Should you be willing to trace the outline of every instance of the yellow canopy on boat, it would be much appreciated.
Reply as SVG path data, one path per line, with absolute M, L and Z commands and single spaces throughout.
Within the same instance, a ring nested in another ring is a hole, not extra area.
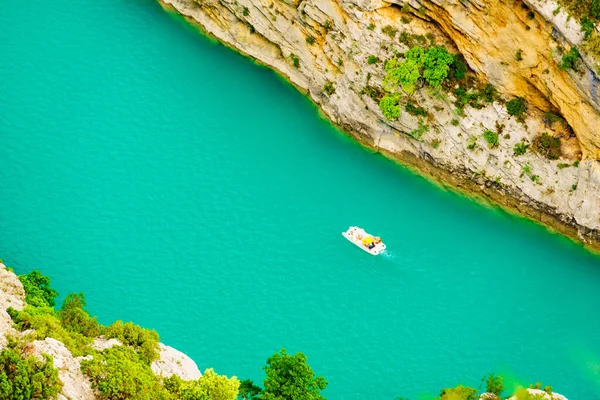
M 362 243 L 366 245 L 366 244 L 370 244 L 373 243 L 373 238 L 368 236 L 366 237 L 362 240 Z

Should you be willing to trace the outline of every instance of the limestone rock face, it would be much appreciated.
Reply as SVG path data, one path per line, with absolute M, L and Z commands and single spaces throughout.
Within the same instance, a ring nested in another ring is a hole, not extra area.
M 4 264 L 0 263 L 0 351 L 6 344 L 6 335 L 10 334 L 14 335 L 16 332 L 12 326 L 14 323 L 6 311 L 7 307 L 12 307 L 17 310 L 22 310 L 25 305 L 25 292 L 21 283 L 15 274 L 8 270 Z
M 253 0 L 160 0 L 164 6 L 175 10 L 226 44 L 277 70 L 316 103 L 330 119 L 366 146 L 418 169 L 448 185 L 473 192 L 600 249 L 600 117 L 597 88 L 599 82 L 590 60 L 584 58 L 578 71 L 562 71 L 557 65 L 560 58 L 559 45 L 566 49 L 582 40 L 579 26 L 560 12 L 554 15 L 552 1 L 528 0 L 529 10 L 522 9 L 521 2 L 492 0 L 318 0 L 290 1 Z M 402 110 L 399 120 L 389 121 L 383 115 L 368 89 L 382 86 L 384 61 L 408 50 L 411 34 L 461 54 L 480 80 L 494 84 L 506 100 L 519 95 L 529 102 L 529 112 L 524 121 L 519 122 L 509 115 L 503 102 L 495 102 L 478 110 L 466 105 L 463 116 L 458 116 L 453 93 L 440 93 L 427 87 L 417 90 L 412 96 L 404 95 L 400 103 L 402 109 L 410 101 L 429 111 L 426 117 L 416 117 Z M 543 131 L 561 138 L 562 158 L 553 162 L 529 150 L 523 155 L 514 155 L 513 147 L 522 140 L 531 146 Z M 571 127 L 548 126 L 541 117 L 545 111 L 561 112 Z M 485 130 L 500 131 L 498 146 L 490 147 L 482 136 Z M 366 62 L 371 55 L 382 61 L 372 63 Z M 519 49 L 522 60 L 515 59 Z
M 560 394 L 556 393 L 549 394 L 539 389 L 532 389 L 530 388 L 526 390 L 533 396 L 539 396 L 535 398 L 538 398 L 548 400 L 568 400 L 566 397 Z M 508 400 L 517 400 L 517 396 L 513 396 Z
M 195 362 L 185 354 L 169 346 L 159 343 L 160 355 L 160 359 L 152 363 L 151 368 L 155 374 L 165 377 L 176 375 L 185 380 L 196 380 L 202 376 Z
M 54 367 L 58 369 L 58 377 L 64 383 L 60 393 L 66 400 L 92 400 L 96 399 L 95 393 L 91 388 L 91 381 L 81 372 L 80 365 L 81 357 L 74 358 L 71 353 L 64 345 L 64 344 L 53 338 L 47 338 L 44 340 L 37 340 L 32 342 L 31 349 L 32 353 L 42 359 L 42 354 L 47 354 L 53 357 L 54 363 Z
M 562 45 L 568 47 L 581 44 L 583 37 L 580 26 L 563 11 L 554 16 L 554 10 L 560 8 L 556 1 L 534 0 L 527 1 L 531 9 L 524 9 L 519 2 L 494 0 L 464 1 L 455 0 L 437 1 L 421 0 L 413 3 L 439 24 L 443 30 L 453 41 L 475 71 L 485 77 L 507 95 L 524 97 L 529 103 L 546 110 L 551 104 L 565 117 L 575 132 L 580 142 L 585 156 L 596 160 L 600 160 L 600 103 L 598 99 L 598 88 L 599 78 L 592 63 L 583 63 L 581 72 L 560 70 L 558 61 L 562 58 L 556 47 Z M 522 61 L 515 60 L 517 52 L 521 53 Z

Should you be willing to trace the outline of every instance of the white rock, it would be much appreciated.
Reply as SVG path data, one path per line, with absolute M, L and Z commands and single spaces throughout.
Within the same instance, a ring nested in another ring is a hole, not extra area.
M 32 354 L 36 355 L 39 359 L 42 359 L 42 354 L 47 354 L 53 357 L 54 363 L 54 367 L 58 369 L 58 374 L 59 378 L 64 384 L 60 393 L 65 400 L 92 400 L 96 399 L 94 392 L 91 388 L 91 381 L 81 372 L 80 365 L 80 358 L 75 358 L 62 342 L 52 338 L 47 338 L 44 340 L 37 340 L 33 342 L 31 348 Z
M 151 367 L 154 373 L 159 376 L 168 377 L 176 375 L 185 380 L 195 380 L 201 377 L 201 373 L 196 364 L 192 359 L 185 354 L 169 346 L 159 343 L 160 359 L 152 363 Z

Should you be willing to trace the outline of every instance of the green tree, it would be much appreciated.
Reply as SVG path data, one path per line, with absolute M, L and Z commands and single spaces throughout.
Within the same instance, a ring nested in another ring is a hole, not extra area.
M 506 103 L 507 110 L 510 115 L 515 117 L 520 120 L 522 118 L 528 107 L 524 99 L 518 97 L 511 100 Z
M 149 365 L 159 356 L 158 343 L 159 345 L 159 336 L 156 331 L 143 328 L 131 322 L 116 321 L 116 322 L 104 329 L 104 335 L 109 338 L 116 338 L 124 344 L 133 347 L 138 353 L 142 361 Z
M 0 398 L 4 400 L 43 400 L 56 398 L 56 397 L 62 386 L 62 384 L 58 378 L 58 371 L 53 367 L 53 358 L 45 354 L 41 361 L 33 356 L 24 358 L 20 348 L 14 342 L 9 344 L 9 347 L 0 352 Z
M 38 270 L 34 270 L 26 275 L 20 275 L 19 279 L 23 285 L 26 293 L 26 301 L 29 305 L 36 306 L 48 306 L 53 307 L 55 304 L 55 299 L 58 295 L 58 292 L 50 287 L 50 278 L 41 274 Z
M 96 352 L 91 360 L 82 360 L 81 369 L 92 380 L 92 387 L 99 391 L 101 399 L 110 400 L 124 400 L 169 399 L 170 395 L 164 388 L 149 366 L 142 362 L 136 352 L 131 348 L 123 346 L 114 346 L 100 352 Z
M 58 314 L 61 323 L 65 329 L 71 332 L 76 332 L 88 337 L 95 337 L 100 335 L 100 325 L 96 319 L 96 317 L 91 317 L 88 312 L 84 308 L 86 304 L 85 298 L 83 293 L 72 293 L 67 295 Z
M 258 400 L 262 391 L 260 387 L 254 384 L 249 378 L 240 382 L 240 386 L 238 396 L 243 400 Z
M 447 388 L 442 390 L 440 394 L 439 400 L 477 400 L 479 396 L 476 389 L 460 385 L 454 388 Z
M 207 369 L 201 378 L 193 381 L 185 381 L 175 375 L 165 379 L 164 382 L 165 389 L 178 400 L 235 400 L 238 394 L 238 390 L 240 386 L 240 381 L 235 377 L 229 378 L 226 376 L 216 374 L 213 369 Z
M 442 46 L 437 46 L 426 50 L 423 60 L 423 76 L 427 83 L 434 87 L 439 87 L 446 77 L 447 77 L 450 66 L 454 60 L 454 56 L 448 52 L 446 48 Z
M 286 353 L 286 349 L 282 349 L 267 359 L 267 365 L 263 368 L 266 373 L 266 377 L 264 381 L 264 389 L 260 399 L 265 400 L 326 400 L 320 393 L 327 385 L 325 378 L 320 376 L 316 377 L 314 372 L 307 363 L 307 357 L 303 354 L 299 352 L 292 356 Z
M 486 392 L 493 393 L 500 397 L 505 388 L 502 375 L 489 374 L 485 379 L 486 383 Z

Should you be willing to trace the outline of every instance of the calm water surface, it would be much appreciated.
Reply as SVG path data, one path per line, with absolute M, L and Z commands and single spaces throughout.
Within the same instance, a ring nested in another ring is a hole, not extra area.
M 503 373 L 511 383 L 545 382 L 572 399 L 600 399 L 600 320 L 598 316 L 600 258 L 536 225 L 441 190 L 379 156 L 366 151 L 319 118 L 313 105 L 271 72 L 206 39 L 149 0 L 40 1 L 13 2 L 0 10 L 0 256 L 20 274 L 37 267 L 50 276 L 61 294 L 84 290 L 91 311 L 107 324 L 116 319 L 132 320 L 159 331 L 163 341 L 190 354 L 202 368 L 213 367 L 220 373 L 261 380 L 264 360 L 280 348 L 306 352 L 312 367 L 331 382 L 325 393 L 329 399 L 390 399 L 402 395 L 413 399 L 436 394 L 440 388 L 461 383 L 479 386 L 479 377 L 491 371 Z M 390 255 L 373 258 L 345 241 L 339 233 L 352 223 L 362 226 L 386 239 Z

